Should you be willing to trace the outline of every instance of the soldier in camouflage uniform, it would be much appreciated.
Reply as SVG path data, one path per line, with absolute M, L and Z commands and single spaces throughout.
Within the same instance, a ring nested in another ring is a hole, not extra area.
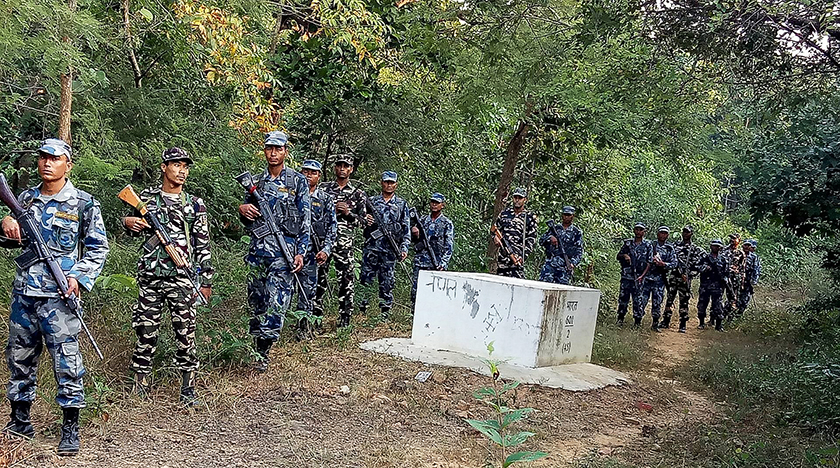
M 729 246 L 720 253 L 725 257 L 730 268 L 729 281 L 731 288 L 726 289 L 726 303 L 724 307 L 724 317 L 729 317 L 730 321 L 737 309 L 738 299 L 738 294 L 744 281 L 744 273 L 746 256 L 743 250 L 739 248 L 741 239 L 739 233 L 733 233 L 729 235 Z
M 642 287 L 641 283 L 650 268 L 650 263 L 653 257 L 651 244 L 644 239 L 647 226 L 643 223 L 636 223 L 634 227 L 634 239 L 626 239 L 616 256 L 621 266 L 621 277 L 618 301 L 617 325 L 623 325 L 629 303 L 632 297 L 633 307 L 634 326 L 639 327 L 645 310 L 641 306 Z
M 537 236 L 537 218 L 532 212 L 525 209 L 525 205 L 527 201 L 527 191 L 522 187 L 515 189 L 512 195 L 512 205 L 501 212 L 494 225 L 504 240 L 504 244 L 511 250 L 505 254 L 502 240 L 494 235 L 494 242 L 499 249 L 497 256 L 497 275 L 524 279 L 524 262 L 533 250 Z
M 338 297 L 339 307 L 338 327 L 349 326 L 354 302 L 355 262 L 354 251 L 355 229 L 363 225 L 366 211 L 365 206 L 366 195 L 363 191 L 350 185 L 350 176 L 353 171 L 353 160 L 351 155 L 347 154 L 337 155 L 335 166 L 336 181 L 322 184 L 322 189 L 333 198 L 335 203 L 337 222 L 337 236 L 332 255 L 328 259 L 322 270 L 326 281 L 330 261 L 334 258 L 336 273 L 339 283 Z
M 173 366 L 180 371 L 182 376 L 180 399 L 186 405 L 194 404 L 196 397 L 194 388 L 195 374 L 199 364 L 196 354 L 195 334 L 196 324 L 196 312 L 192 278 L 180 270 L 157 240 L 156 234 L 136 210 L 131 215 L 123 218 L 123 224 L 131 235 L 144 235 L 149 237 L 138 263 L 138 278 L 139 297 L 133 311 L 132 327 L 136 333 L 137 339 L 131 361 L 131 369 L 135 373 L 134 392 L 142 396 L 149 393 L 153 358 L 157 345 L 162 311 L 165 305 L 170 314 L 177 347 Z M 210 234 L 206 207 L 202 199 L 189 195 L 183 188 L 193 161 L 185 150 L 175 147 L 162 152 L 162 186 L 146 189 L 139 196 L 151 213 L 155 213 L 174 244 L 183 254 L 192 268 L 197 268 L 201 293 L 206 298 L 210 298 L 213 270 L 210 253 Z
M 422 217 L 419 221 L 422 225 L 430 246 L 438 262 L 438 270 L 446 270 L 453 254 L 454 238 L 454 226 L 451 220 L 441 213 L 445 206 L 445 196 L 440 193 L 433 193 L 430 198 L 430 214 Z M 425 248 L 420 235 L 420 229 L 416 226 L 412 226 L 411 230 L 412 240 L 414 242 L 415 254 L 413 261 L 412 287 L 411 294 L 412 305 L 416 302 L 417 284 L 420 270 L 429 270 L 434 268 L 431 257 Z
M 679 333 L 685 333 L 688 320 L 689 306 L 691 295 L 691 280 L 699 274 L 698 265 L 705 255 L 705 251 L 692 242 L 693 230 L 692 225 L 686 225 L 682 231 L 682 239 L 674 244 L 674 248 L 677 259 L 677 267 L 671 270 L 668 276 L 667 289 L 667 297 L 663 322 L 659 328 L 669 328 L 674 305 L 677 295 L 679 295 L 679 314 L 680 318 Z
M 757 241 L 753 239 L 749 239 L 744 244 L 744 249 L 746 257 L 745 264 L 745 278 L 739 294 L 738 302 L 737 317 L 742 315 L 748 306 L 754 293 L 754 287 L 758 282 L 761 272 L 761 264 L 760 259 L 756 253 L 757 245 Z
M 540 243 L 546 250 L 546 259 L 540 274 L 540 281 L 566 285 L 570 284 L 574 270 L 582 260 L 583 250 L 582 231 L 573 222 L 575 211 L 573 206 L 564 206 L 562 214 L 562 223 L 554 226 L 554 230 L 550 228 L 540 237 Z M 560 237 L 555 237 L 555 230 Z M 565 264 L 567 257 L 569 265 Z
M 52 370 L 57 384 L 56 402 L 64 411 L 58 455 L 75 455 L 79 449 L 79 410 L 86 406 L 82 379 L 85 373 L 78 337 L 82 325 L 60 296 L 57 284 L 44 262 L 38 261 L 24 268 L 18 265 L 13 287 L 6 357 L 10 372 L 7 396 L 11 405 L 10 420 L 4 428 L 4 433 L 30 437 L 35 434 L 30 419 L 30 409 L 37 392 L 37 369 L 44 344 L 53 360 Z M 90 291 L 102 270 L 109 247 L 99 203 L 89 194 L 75 188 L 65 175 L 72 169 L 72 148 L 60 139 L 46 139 L 39 149 L 38 170 L 43 183 L 21 193 L 17 201 L 39 221 L 47 247 L 57 259 L 68 280 L 70 293 L 80 296 L 80 290 Z M 13 217 L 7 215 L 2 222 L 3 235 L 21 242 L 21 228 Z
M 255 339 L 255 346 L 259 357 L 254 368 L 259 372 L 267 371 L 269 350 L 279 338 L 284 324 L 285 314 L 291 303 L 295 287 L 294 275 L 304 267 L 304 254 L 309 250 L 311 223 L 311 208 L 308 183 L 303 175 L 284 165 L 288 150 L 288 138 L 284 132 L 274 131 L 265 135 L 264 152 L 269 167 L 255 180 L 255 185 L 271 208 L 276 222 L 293 256 L 293 263 L 289 264 L 278 240 L 271 234 L 260 237 L 252 234 L 249 251 L 244 260 L 250 269 L 248 284 L 248 301 L 252 308 L 252 317 L 249 324 L 249 331 Z M 239 208 L 242 222 L 250 232 L 260 231 L 262 221 L 256 198 L 249 193 Z
M 723 245 L 721 239 L 715 239 L 710 244 L 710 253 L 704 256 L 699 265 L 700 275 L 700 282 L 698 306 L 699 329 L 704 329 L 707 310 L 710 300 L 712 305 L 710 324 L 714 325 L 716 330 L 723 331 L 723 323 L 724 313 L 721 301 L 725 286 L 725 282 L 730 272 L 728 260 L 720 251 Z
M 327 261 L 331 254 L 336 240 L 337 223 L 335 205 L 332 197 L 319 187 L 322 166 L 320 162 L 312 160 L 305 160 L 302 166 L 301 171 L 308 181 L 311 204 L 311 223 L 312 227 L 310 248 L 305 258 L 304 275 L 306 279 L 304 289 L 310 293 L 308 301 L 304 301 L 299 298 L 298 309 L 310 311 L 316 318 L 316 328 L 320 330 L 324 314 L 323 303 L 323 298 L 327 288 L 328 266 Z M 299 328 L 303 334 L 307 334 L 306 325 L 302 319 Z
M 652 254 L 650 268 L 645 276 L 642 289 L 642 295 L 639 308 L 643 316 L 648 302 L 651 301 L 651 310 L 652 320 L 651 331 L 659 332 L 661 313 L 660 313 L 665 291 L 665 284 L 668 272 L 677 266 L 677 258 L 672 245 L 666 242 L 671 230 L 666 226 L 660 226 L 657 232 L 657 240 L 651 243 Z M 638 318 L 634 314 L 634 319 Z
M 372 213 L 367 213 L 365 220 L 364 242 L 360 282 L 362 286 L 369 286 L 377 277 L 379 286 L 379 303 L 381 320 L 386 320 L 393 305 L 393 289 L 395 285 L 395 270 L 396 262 L 406 260 L 410 241 L 410 222 L 407 203 L 395 194 L 397 186 L 397 173 L 392 171 L 386 171 L 382 173 L 381 183 L 382 193 L 371 198 L 370 202 L 384 225 L 379 225 Z M 365 297 L 360 305 L 360 311 L 365 314 L 369 301 Z M 389 234 L 395 242 L 400 252 L 395 252 L 389 240 Z

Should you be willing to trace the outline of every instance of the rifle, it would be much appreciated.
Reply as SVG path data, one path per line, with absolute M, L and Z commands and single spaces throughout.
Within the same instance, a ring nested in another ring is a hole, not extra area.
M 416 222 L 420 235 L 419 237 L 423 244 L 424 249 L 428 252 L 432 265 L 435 270 L 440 270 L 440 265 L 437 256 L 432 249 L 426 232 L 424 227 L 420 221 L 417 210 L 414 208 L 409 209 L 409 213 L 411 220 Z
M 729 276 L 723 277 L 723 281 L 726 292 L 733 298 L 737 297 L 733 289 Z M 712 261 L 711 264 L 716 274 L 721 275 L 719 268 L 716 261 Z M 718 258 L 721 256 L 719 254 Z
M 4 175 L 0 173 L 0 200 L 9 208 L 19 224 L 21 229 L 29 240 L 27 250 L 15 259 L 15 263 L 23 271 L 38 262 L 45 262 L 51 275 L 56 282 L 61 296 L 70 310 L 78 319 L 82 329 L 87 336 L 100 360 L 104 360 L 103 354 L 84 321 L 82 317 L 83 313 L 81 300 L 73 293 L 68 294 L 69 285 L 68 280 L 61 267 L 56 257 L 48 247 L 42 235 L 40 223 L 34 219 L 33 214 L 21 206 L 9 187 Z
M 638 294 L 640 293 L 639 286 L 640 286 L 636 276 L 636 267 L 631 247 L 633 243 L 633 239 L 628 241 L 625 241 L 622 248 L 619 252 L 619 254 L 626 249 L 626 254 L 630 259 L 630 266 L 633 279 L 634 288 L 634 292 Z
M 559 247 L 565 263 L 567 271 L 572 271 L 572 265 L 570 260 L 566 252 L 562 241 L 559 234 L 556 229 L 556 223 L 552 220 L 548 220 L 547 225 L 553 236 L 557 239 Z
M 402 252 L 391 232 L 385 229 L 385 224 L 380 214 L 373 205 L 369 197 L 366 197 L 365 203 L 368 213 L 372 215 L 378 228 L 371 233 L 371 237 L 377 239 L 384 235 L 388 241 L 389 245 L 399 260 Z
M 252 174 L 248 171 L 246 171 L 234 178 L 246 189 L 247 193 L 256 199 L 261 216 L 264 222 L 262 228 L 252 230 L 252 234 L 258 238 L 262 238 L 268 235 L 274 236 L 278 242 L 284 257 L 291 271 L 294 267 L 294 256 L 278 226 L 272 209 L 269 205 L 267 201 L 254 183 Z M 299 276 L 302 272 L 302 270 L 293 274 L 296 286 L 305 303 L 309 304 L 309 298 Z
M 506 257 L 507 257 L 513 262 L 515 266 L 523 266 L 523 261 L 522 257 L 517 256 L 510 248 L 505 238 L 498 229 L 494 223 L 490 229 L 495 238 L 499 241 L 501 245 L 501 249 Z
M 209 303 L 196 284 L 198 280 L 195 270 L 179 248 L 174 243 L 156 213 L 149 210 L 146 203 L 142 201 L 131 185 L 128 185 L 117 194 L 118 198 L 139 212 L 144 220 L 150 225 L 154 235 L 142 245 L 145 252 L 151 252 L 161 244 L 167 254 L 173 262 L 176 268 L 187 277 L 191 285 L 191 291 L 187 291 L 194 301 L 197 297 L 202 306 L 208 306 Z

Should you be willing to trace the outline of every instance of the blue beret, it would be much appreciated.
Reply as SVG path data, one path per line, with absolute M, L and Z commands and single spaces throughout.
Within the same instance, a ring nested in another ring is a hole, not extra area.
M 384 171 L 382 174 L 381 180 L 383 181 L 387 181 L 396 182 L 397 180 L 397 173 L 393 171 Z
M 288 143 L 288 136 L 284 132 L 278 131 L 271 131 L 265 135 L 265 141 L 264 146 L 272 146 L 285 147 Z
M 320 171 L 322 170 L 322 166 L 321 163 L 315 160 L 304 160 L 301 169 L 307 169 L 311 170 Z
M 63 140 L 59 139 L 52 138 L 44 140 L 38 151 L 56 156 L 66 155 L 69 161 L 72 159 L 72 150 L 70 145 Z
M 433 201 L 441 203 L 445 202 L 445 199 L 444 195 L 438 192 L 434 192 L 430 197 L 430 201 Z

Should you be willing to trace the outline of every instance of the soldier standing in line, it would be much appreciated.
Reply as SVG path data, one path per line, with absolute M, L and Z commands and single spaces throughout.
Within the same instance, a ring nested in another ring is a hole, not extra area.
M 252 308 L 252 316 L 248 330 L 255 340 L 255 347 L 259 357 L 254 367 L 259 373 L 267 370 L 270 347 L 279 339 L 284 323 L 285 314 L 290 305 L 295 287 L 294 275 L 304 267 L 304 254 L 309 250 L 311 222 L 311 213 L 308 183 L 303 175 L 284 165 L 288 152 L 288 138 L 284 132 L 272 131 L 265 136 L 264 151 L 268 167 L 255 181 L 256 187 L 271 208 L 278 227 L 293 256 L 293 261 L 290 265 L 274 235 L 266 235 L 261 238 L 252 234 L 249 251 L 244 260 L 250 269 L 248 283 L 248 301 Z M 256 198 L 249 193 L 238 209 L 243 223 L 250 232 L 258 230 L 262 221 Z
M 738 308 L 736 317 L 741 317 L 751 301 L 754 291 L 754 287 L 758 282 L 761 272 L 761 264 L 760 259 L 756 253 L 757 245 L 757 241 L 753 239 L 749 239 L 744 244 L 744 250 L 746 255 L 745 266 L 745 278 L 739 294 Z
M 739 247 L 741 239 L 739 233 L 733 233 L 729 235 L 729 245 L 720 254 L 726 258 L 730 271 L 728 276 L 731 287 L 726 289 L 726 303 L 724 309 L 724 317 L 733 317 L 736 313 L 738 301 L 738 295 L 744 280 L 744 272 L 746 256 L 744 251 Z
M 532 212 L 525 209 L 525 205 L 527 201 L 527 191 L 522 187 L 515 189 L 512 195 L 512 205 L 503 210 L 494 223 L 495 234 L 494 239 L 495 246 L 500 247 L 497 257 L 497 275 L 524 279 L 524 262 L 533 250 L 537 236 L 537 218 Z
M 362 286 L 370 285 L 376 276 L 379 284 L 379 301 L 381 321 L 387 320 L 393 304 L 393 289 L 395 285 L 395 271 L 396 262 L 406 260 L 410 240 L 410 222 L 407 203 L 395 194 L 397 186 L 397 173 L 392 171 L 386 171 L 382 173 L 381 184 L 382 193 L 370 199 L 371 204 L 384 224 L 380 226 L 372 213 L 367 213 L 364 234 L 365 239 L 360 280 Z M 364 297 L 359 307 L 361 312 L 365 313 L 370 301 Z M 389 234 L 394 241 L 399 252 L 395 252 L 388 238 Z
M 133 391 L 144 397 L 150 392 L 152 363 L 157 344 L 162 311 L 165 304 L 169 310 L 177 346 L 173 366 L 181 371 L 180 401 L 188 406 L 195 403 L 195 374 L 199 366 L 195 345 L 196 313 L 193 280 L 177 267 L 161 243 L 145 243 L 148 247 L 138 260 L 137 284 L 139 289 L 139 299 L 133 310 L 132 327 L 136 333 L 137 339 L 131 361 L 131 369 L 135 375 Z M 144 190 L 139 197 L 150 211 L 155 213 L 171 238 L 175 247 L 181 251 L 190 264 L 198 267 L 201 292 L 209 300 L 213 273 L 210 249 L 210 234 L 206 207 L 202 199 L 189 195 L 183 188 L 193 162 L 190 156 L 181 148 L 173 147 L 163 152 L 161 166 L 162 182 L 160 186 Z M 123 225 L 132 235 L 145 234 L 158 238 L 136 209 L 133 215 L 123 218 Z
M 651 331 L 659 332 L 659 323 L 661 316 L 661 308 L 664 297 L 666 280 L 668 272 L 677 266 L 677 261 L 673 245 L 666 243 L 671 231 L 668 226 L 660 226 L 657 231 L 657 240 L 651 243 L 652 256 L 650 269 L 644 279 L 642 290 L 642 295 L 639 308 L 643 317 L 648 301 L 651 300 L 651 310 L 652 320 Z M 639 318 L 634 315 L 634 319 Z
M 686 225 L 682 231 L 682 239 L 674 244 L 674 248 L 678 263 L 676 268 L 672 269 L 667 282 L 667 297 L 663 321 L 659 328 L 669 328 L 675 300 L 679 294 L 679 315 L 680 319 L 679 328 L 679 333 L 685 333 L 688 320 L 689 306 L 691 295 L 691 280 L 699 274 L 698 268 L 699 263 L 705 255 L 705 251 L 692 242 L 693 230 L 692 225 Z
M 10 419 L 2 432 L 30 438 L 35 434 L 30 418 L 30 409 L 37 392 L 37 369 L 41 353 L 45 344 L 53 362 L 52 370 L 57 384 L 56 402 L 64 412 L 58 456 L 73 456 L 79 452 L 79 411 L 86 406 L 82 378 L 86 374 L 79 346 L 80 320 L 70 309 L 60 294 L 57 284 L 44 261 L 37 261 L 25 267 L 17 266 L 11 300 L 8 344 L 5 352 L 10 373 L 7 394 L 11 407 Z M 38 170 L 42 183 L 23 192 L 18 197 L 19 204 L 32 214 L 40 224 L 47 247 L 56 258 L 67 278 L 69 286 L 68 293 L 80 297 L 81 290 L 90 291 L 103 268 L 109 247 L 99 203 L 89 194 L 76 188 L 66 177 L 73 167 L 71 146 L 59 139 L 46 139 L 38 150 Z M 21 243 L 21 228 L 15 217 L 7 216 L 2 220 L 2 232 L 8 238 Z
M 325 282 L 328 274 L 330 260 L 335 258 L 335 268 L 339 283 L 338 297 L 339 309 L 338 327 L 349 326 L 354 302 L 355 262 L 354 252 L 355 234 L 355 228 L 363 226 L 366 211 L 365 204 L 366 196 L 364 192 L 350 184 L 350 177 L 353 172 L 353 157 L 347 153 L 336 156 L 335 169 L 336 180 L 331 182 L 322 184 L 322 189 L 334 199 L 337 221 L 337 235 L 332 255 L 328 259 L 326 264 L 320 269 Z
M 419 221 L 428 237 L 428 243 L 438 263 L 437 270 L 446 270 L 453 254 L 454 240 L 454 226 L 451 220 L 441 213 L 445 206 L 445 197 L 440 193 L 433 193 L 429 199 L 430 214 L 423 216 Z M 420 229 L 416 226 L 412 226 L 411 231 L 412 239 L 415 243 L 415 255 L 413 259 L 413 268 L 411 298 L 412 306 L 416 302 L 417 286 L 419 271 L 433 269 L 432 254 L 426 251 L 420 235 Z
M 705 329 L 705 319 L 710 300 L 712 305 L 710 325 L 714 325 L 716 330 L 722 331 L 723 319 L 722 295 L 725 288 L 725 283 L 730 271 L 727 257 L 720 253 L 724 243 L 719 239 L 715 239 L 710 244 L 710 251 L 699 264 L 700 276 L 700 283 L 698 305 L 699 329 Z
M 582 260 L 583 252 L 582 232 L 579 227 L 573 224 L 575 208 L 571 206 L 563 206 L 562 223 L 549 228 L 540 238 L 540 243 L 546 250 L 546 259 L 540 273 L 540 281 L 569 285 L 575 269 Z
M 337 223 L 335 205 L 332 197 L 319 186 L 322 166 L 320 162 L 312 160 L 307 160 L 303 162 L 301 171 L 308 181 L 311 204 L 311 223 L 312 227 L 310 247 L 305 259 L 304 271 L 306 279 L 304 288 L 310 295 L 306 302 L 299 297 L 298 309 L 310 311 L 316 318 L 316 329 L 321 331 L 324 314 L 323 298 L 327 288 L 328 266 L 327 262 L 333 250 L 336 239 Z M 299 326 L 300 337 L 305 338 L 309 335 L 308 322 L 303 318 Z
M 652 245 L 644 239 L 647 229 L 644 223 L 639 222 L 634 225 L 634 238 L 624 240 L 623 244 L 616 257 L 621 266 L 621 278 L 618 302 L 617 325 L 623 325 L 629 303 L 632 297 L 633 307 L 634 327 L 640 327 L 644 311 L 641 307 L 642 288 L 641 283 L 651 266 L 652 256 Z

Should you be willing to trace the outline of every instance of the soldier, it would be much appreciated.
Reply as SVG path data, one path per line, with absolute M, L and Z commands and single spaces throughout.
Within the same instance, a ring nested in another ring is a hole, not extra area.
M 320 162 L 312 160 L 307 160 L 303 162 L 301 171 L 308 181 L 311 204 L 311 221 L 312 227 L 310 248 L 305 259 L 304 273 L 307 280 L 304 289 L 311 294 L 306 302 L 299 298 L 298 309 L 310 311 L 316 318 L 316 329 L 321 330 L 324 313 L 323 304 L 323 296 L 327 290 L 328 266 L 327 262 L 332 252 L 336 239 L 337 223 L 335 205 L 332 197 L 319 186 L 322 166 Z M 298 327 L 302 333 L 307 334 L 307 324 L 302 320 Z
M 441 213 L 445 206 L 445 197 L 440 193 L 433 193 L 429 199 L 430 213 L 419 220 L 428 239 L 429 245 L 434 254 L 438 264 L 438 270 L 446 270 L 453 254 L 454 238 L 454 226 L 451 220 Z M 426 251 L 420 235 L 420 231 L 418 227 L 412 225 L 411 232 L 412 239 L 415 243 L 415 255 L 413 261 L 413 268 L 411 298 L 413 305 L 416 301 L 417 283 L 420 270 L 434 269 L 430 253 Z
M 668 226 L 660 226 L 657 231 L 657 240 L 651 243 L 652 253 L 651 267 L 645 277 L 642 289 L 642 295 L 639 308 L 643 317 L 648 302 L 650 299 L 652 320 L 651 331 L 659 332 L 659 321 L 661 317 L 661 307 L 664 297 L 666 280 L 668 272 L 677 266 L 677 259 L 672 245 L 666 242 L 671 232 Z
M 699 266 L 700 274 L 700 283 L 698 303 L 698 309 L 699 329 L 705 329 L 705 321 L 707 309 L 710 301 L 712 305 L 710 324 L 714 324 L 716 330 L 722 331 L 723 317 L 723 308 L 721 302 L 726 280 L 730 272 L 727 258 L 720 251 L 723 245 L 721 239 L 715 239 L 710 244 L 710 252 L 701 261 Z
M 354 252 L 355 228 L 363 226 L 366 211 L 365 204 L 366 195 L 363 191 L 350 185 L 350 177 L 353 172 L 353 157 L 347 153 L 336 156 L 335 169 L 336 180 L 322 185 L 322 189 L 328 194 L 332 196 L 335 203 L 337 222 L 337 235 L 332 255 L 328 259 L 323 268 L 325 281 L 331 259 L 335 259 L 335 268 L 339 283 L 339 290 L 338 294 L 339 310 L 338 327 L 349 326 L 354 302 L 355 261 Z
M 252 236 L 248 254 L 244 259 L 250 269 L 248 284 L 248 300 L 253 310 L 248 330 L 255 337 L 255 347 L 259 357 L 254 367 L 259 373 L 267 370 L 269 349 L 280 337 L 286 311 L 290 305 L 295 285 L 294 275 L 304 267 L 303 255 L 309 250 L 311 222 L 310 198 L 307 180 L 303 175 L 284 165 L 288 152 L 288 139 L 285 133 L 274 130 L 265 136 L 264 151 L 268 166 L 254 183 L 271 208 L 278 226 L 293 256 L 293 264 L 289 264 L 277 239 L 272 234 L 262 237 Z M 250 231 L 257 230 L 262 222 L 256 199 L 249 193 L 238 209 L 243 223 Z
M 13 286 L 8 341 L 6 355 L 10 373 L 7 395 L 11 406 L 10 419 L 3 432 L 30 438 L 35 434 L 30 419 L 30 409 L 37 392 L 37 368 L 44 343 L 53 361 L 52 369 L 57 385 L 56 402 L 63 410 L 63 421 L 57 455 L 72 456 L 79 452 L 79 410 L 85 407 L 83 380 L 85 372 L 78 340 L 81 324 L 60 295 L 57 284 L 43 261 L 38 261 L 25 268 L 17 267 Z M 61 139 L 46 139 L 38 150 L 38 170 L 42 183 L 21 193 L 17 201 L 40 222 L 46 244 L 66 274 L 69 286 L 68 293 L 80 296 L 80 290 L 90 291 L 103 268 L 109 247 L 99 204 L 89 193 L 76 189 L 66 176 L 73 167 L 71 146 Z M 5 237 L 21 242 L 20 225 L 11 215 L 1 221 Z
M 373 213 L 367 213 L 364 234 L 364 242 L 360 282 L 364 286 L 370 285 L 376 276 L 379 284 L 379 295 L 380 317 L 382 321 L 387 320 L 393 304 L 393 290 L 395 283 L 395 267 L 397 261 L 402 261 L 406 258 L 410 241 L 410 222 L 407 204 L 403 199 L 395 195 L 397 184 L 397 174 L 392 171 L 384 171 L 381 178 L 382 194 L 370 198 L 370 203 L 384 225 L 379 225 Z M 368 298 L 364 297 L 360 305 L 360 312 L 365 313 L 369 304 Z M 388 238 L 390 234 L 400 252 L 396 253 Z
M 735 315 L 738 301 L 738 295 L 744 280 L 744 273 L 746 256 L 743 250 L 739 248 L 741 238 L 738 233 L 733 233 L 729 235 L 729 246 L 720 253 L 726 258 L 730 271 L 728 278 L 731 287 L 726 289 L 726 304 L 724 308 L 724 316 L 730 318 Z
M 761 264 L 760 259 L 755 252 L 757 248 L 757 241 L 753 239 L 749 239 L 744 244 L 744 249 L 746 257 L 745 264 L 745 278 L 739 294 L 739 298 L 737 313 L 737 317 L 742 316 L 750 302 L 754 292 L 754 287 L 759 281 L 761 270 Z
M 677 259 L 677 265 L 668 276 L 667 283 L 667 297 L 663 322 L 660 324 L 660 328 L 669 328 L 675 300 L 679 294 L 679 314 L 680 318 L 679 333 L 685 333 L 688 319 L 689 303 L 691 296 L 691 280 L 699 274 L 698 268 L 699 263 L 705 255 L 705 251 L 692 242 L 693 230 L 692 225 L 686 225 L 682 231 L 682 239 L 674 244 L 674 248 Z
M 145 397 L 150 391 L 152 363 L 157 344 L 162 311 L 165 304 L 169 310 L 177 346 L 173 366 L 181 371 L 180 401 L 190 407 L 196 400 L 194 385 L 198 362 L 195 342 L 196 314 L 193 279 L 175 265 L 161 243 L 154 247 L 145 249 L 138 262 L 137 284 L 139 289 L 139 297 L 133 311 L 132 327 L 136 333 L 137 339 L 131 361 L 131 369 L 135 375 L 133 392 Z M 150 211 L 155 212 L 175 245 L 199 272 L 200 293 L 207 299 L 212 294 L 211 283 L 214 270 L 211 263 L 209 226 L 206 207 L 202 199 L 189 195 L 183 188 L 193 162 L 190 156 L 181 148 L 174 147 L 163 151 L 161 164 L 162 182 L 160 186 L 144 190 L 139 196 Z M 123 218 L 123 226 L 133 235 L 157 236 L 136 210 L 133 215 Z
M 497 257 L 497 275 L 519 278 L 524 278 L 524 261 L 532 251 L 537 237 L 537 217 L 531 212 L 524 208 L 527 201 L 527 194 L 525 189 L 520 187 L 513 192 L 512 199 L 512 205 L 501 212 L 493 225 L 499 235 L 494 235 L 494 244 L 500 248 Z
M 641 308 L 642 288 L 641 283 L 649 270 L 652 259 L 652 246 L 644 237 L 647 229 L 644 223 L 639 222 L 634 225 L 634 239 L 626 239 L 616 257 L 621 266 L 621 278 L 618 302 L 618 310 L 617 325 L 623 325 L 629 302 L 632 296 L 633 306 L 634 327 L 639 327 L 645 310 Z
M 582 260 L 583 250 L 582 231 L 573 222 L 575 208 L 571 206 L 563 206 L 562 223 L 549 228 L 540 238 L 540 243 L 546 250 L 546 259 L 540 274 L 540 281 L 569 285 L 574 271 Z

